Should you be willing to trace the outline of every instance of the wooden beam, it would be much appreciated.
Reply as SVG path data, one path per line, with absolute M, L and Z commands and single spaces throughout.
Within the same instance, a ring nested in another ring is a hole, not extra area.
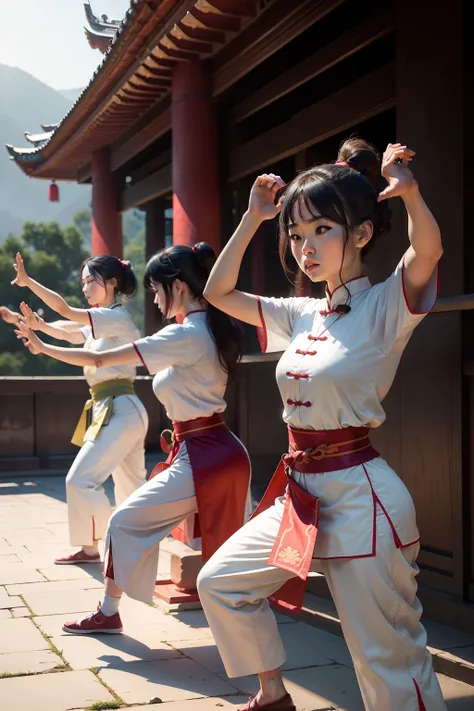
M 137 207 L 158 197 L 162 196 L 171 191 L 172 178 L 171 177 L 171 164 L 168 164 L 151 175 L 136 183 L 129 186 L 122 191 L 119 197 L 119 211 L 123 212 L 134 207 Z
M 171 120 L 170 97 L 166 98 L 141 117 L 116 143 L 111 150 L 111 170 L 116 170 L 126 163 L 145 148 L 167 132 L 171 127 Z
M 89 183 L 92 177 L 92 163 L 88 163 L 83 166 L 78 170 L 77 175 L 77 182 L 80 184 Z
M 282 159 L 324 139 L 356 125 L 394 106 L 396 102 L 395 77 L 395 69 L 393 64 L 387 64 L 307 108 L 295 114 L 288 120 L 231 151 L 229 159 L 229 181 L 233 181 Z
M 153 173 L 167 164 L 171 163 L 172 157 L 172 150 L 167 150 L 147 162 L 142 164 L 134 170 L 130 171 L 129 175 L 134 183 L 139 181 Z
M 218 96 L 257 66 L 341 4 L 345 0 L 308 0 L 304 2 L 290 3 L 286 0 L 279 0 L 265 12 L 233 41 L 218 54 L 212 63 L 213 83 L 213 92 L 214 98 Z
M 229 112 L 230 125 L 237 124 L 325 71 L 382 37 L 393 31 L 395 26 L 393 8 L 386 8 L 370 17 L 341 35 L 335 40 L 279 76 L 249 96 Z

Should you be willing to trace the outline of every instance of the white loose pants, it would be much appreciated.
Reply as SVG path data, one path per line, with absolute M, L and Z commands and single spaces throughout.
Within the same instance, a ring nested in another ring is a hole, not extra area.
M 134 395 L 122 395 L 114 398 L 112 413 L 108 424 L 102 427 L 95 440 L 85 442 L 78 453 L 66 477 L 66 486 L 70 540 L 72 546 L 92 545 L 95 540 L 103 539 L 112 510 L 110 503 L 102 485 L 112 474 L 114 482 L 116 504 L 120 505 L 128 496 L 144 483 L 146 475 L 144 442 L 148 426 L 148 417 L 142 402 Z
M 318 569 L 324 573 L 339 614 L 345 638 L 352 657 L 366 711 L 421 711 L 417 695 L 418 686 L 426 711 L 447 711 L 426 645 L 426 633 L 420 622 L 421 606 L 416 596 L 417 586 L 415 579 L 418 569 L 415 562 L 418 551 L 417 543 L 405 549 L 396 549 L 391 528 L 382 510 L 377 508 L 376 555 L 372 557 L 318 561 Z M 292 574 L 267 564 L 279 529 L 283 511 L 283 499 L 277 499 L 274 505 L 248 523 L 228 540 L 203 567 L 198 579 L 198 588 L 202 604 L 229 677 L 245 676 L 279 668 L 285 662 L 285 654 L 274 615 L 267 600 Z
M 148 481 L 132 494 L 111 516 L 107 533 L 104 570 L 108 571 L 112 562 L 113 568 L 113 578 L 118 587 L 131 597 L 146 603 L 152 602 L 157 575 L 159 544 L 171 531 L 189 515 L 197 512 L 197 507 L 192 470 L 185 442 L 181 442 L 178 453 L 170 467 Z

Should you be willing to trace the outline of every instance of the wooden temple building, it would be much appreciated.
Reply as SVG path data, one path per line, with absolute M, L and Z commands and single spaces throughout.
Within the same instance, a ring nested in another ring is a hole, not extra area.
M 133 207 L 145 210 L 147 257 L 165 244 L 165 222 L 172 208 L 172 241 L 185 245 L 204 239 L 219 250 L 231 234 L 247 203 L 249 188 L 258 172 L 274 172 L 286 178 L 317 162 L 334 161 L 340 140 L 356 132 L 383 150 L 388 141 L 402 140 L 417 152 L 414 168 L 424 196 L 441 224 L 445 244 L 439 304 L 418 329 L 408 347 L 394 386 L 386 401 L 388 421 L 374 436 L 375 444 L 403 478 L 415 499 L 422 536 L 421 570 L 422 598 L 429 615 L 474 629 L 474 321 L 470 309 L 474 309 L 473 186 L 473 140 L 468 136 L 473 68 L 472 44 L 468 43 L 467 1 L 453 0 L 448 4 L 407 0 L 133 0 L 123 21 L 115 24 L 88 11 L 87 40 L 105 53 L 102 63 L 68 114 L 55 126 L 47 126 L 29 148 L 8 146 L 11 157 L 28 177 L 50 181 L 73 181 L 92 184 L 92 250 L 122 255 L 121 213 Z M 0 383 L 1 410 L 10 412 L 9 429 L 0 416 L 1 467 L 59 466 L 73 452 L 68 440 L 86 390 L 82 379 L 4 379 Z M 258 483 L 267 481 L 286 443 L 274 373 L 275 363 L 248 356 L 240 367 L 242 373 L 229 392 L 229 422 L 249 447 Z M 249 249 L 241 281 L 242 288 L 276 296 L 292 293 L 277 259 L 276 225 L 265 225 Z M 368 269 L 373 281 L 387 277 L 408 245 L 403 210 L 394 200 L 392 231 L 374 250 Z M 156 445 L 163 416 L 145 379 L 138 387 L 151 414 L 149 446 Z M 148 332 L 155 331 L 157 315 L 150 300 L 146 307 Z M 258 349 L 251 333 L 246 346 L 249 354 Z

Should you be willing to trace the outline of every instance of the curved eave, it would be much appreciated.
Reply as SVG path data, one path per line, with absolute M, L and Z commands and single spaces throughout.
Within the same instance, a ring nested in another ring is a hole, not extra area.
M 246 26 L 255 20 L 255 1 L 225 0 L 224 8 L 219 0 L 131 0 L 130 8 L 93 77 L 52 135 L 41 148 L 42 160 L 34 162 L 34 176 L 44 178 L 74 178 L 83 166 L 89 163 L 95 150 L 111 145 L 156 109 L 163 105 L 162 133 L 170 128 L 170 113 L 166 98 L 170 91 L 173 68 L 177 63 L 193 59 L 208 59 L 214 55 Z M 27 164 L 23 160 L 17 152 L 15 159 L 23 170 Z
M 86 37 L 89 44 L 92 49 L 99 49 L 104 55 L 109 48 L 111 42 L 114 36 L 100 36 L 91 32 L 88 28 L 84 28 Z
M 24 134 L 27 141 L 35 145 L 39 144 L 43 144 L 51 138 L 53 131 L 46 132 L 38 134 L 32 134 L 26 131 L 25 130 Z
M 92 10 L 91 6 L 89 2 L 84 3 L 84 7 L 86 18 L 91 30 L 100 30 L 105 28 L 110 29 L 114 32 L 119 28 L 122 22 L 120 19 L 113 19 L 105 21 L 95 15 Z

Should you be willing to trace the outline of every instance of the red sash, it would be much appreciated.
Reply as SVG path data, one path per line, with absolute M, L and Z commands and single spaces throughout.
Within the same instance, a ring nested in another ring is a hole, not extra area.
M 267 489 L 252 518 L 258 515 L 274 504 L 276 498 L 285 495 L 284 512 L 277 537 L 268 561 L 270 565 L 289 571 L 296 576 L 284 584 L 270 599 L 273 604 L 288 611 L 297 613 L 301 610 L 318 530 L 320 505 L 319 499 L 311 495 L 296 483 L 289 473 L 291 469 L 308 474 L 315 474 L 336 471 L 368 462 L 380 455 L 371 447 L 367 428 L 349 428 L 327 431 L 301 430 L 289 427 L 289 453 L 283 456 Z
M 202 539 L 202 560 L 207 561 L 221 545 L 243 525 L 250 478 L 250 462 L 245 448 L 229 430 L 220 414 L 173 424 L 172 448 L 166 461 L 157 465 L 150 476 L 152 478 L 171 465 L 179 450 L 180 442 L 185 441 L 191 464 L 198 509 L 195 519 L 194 536 Z

